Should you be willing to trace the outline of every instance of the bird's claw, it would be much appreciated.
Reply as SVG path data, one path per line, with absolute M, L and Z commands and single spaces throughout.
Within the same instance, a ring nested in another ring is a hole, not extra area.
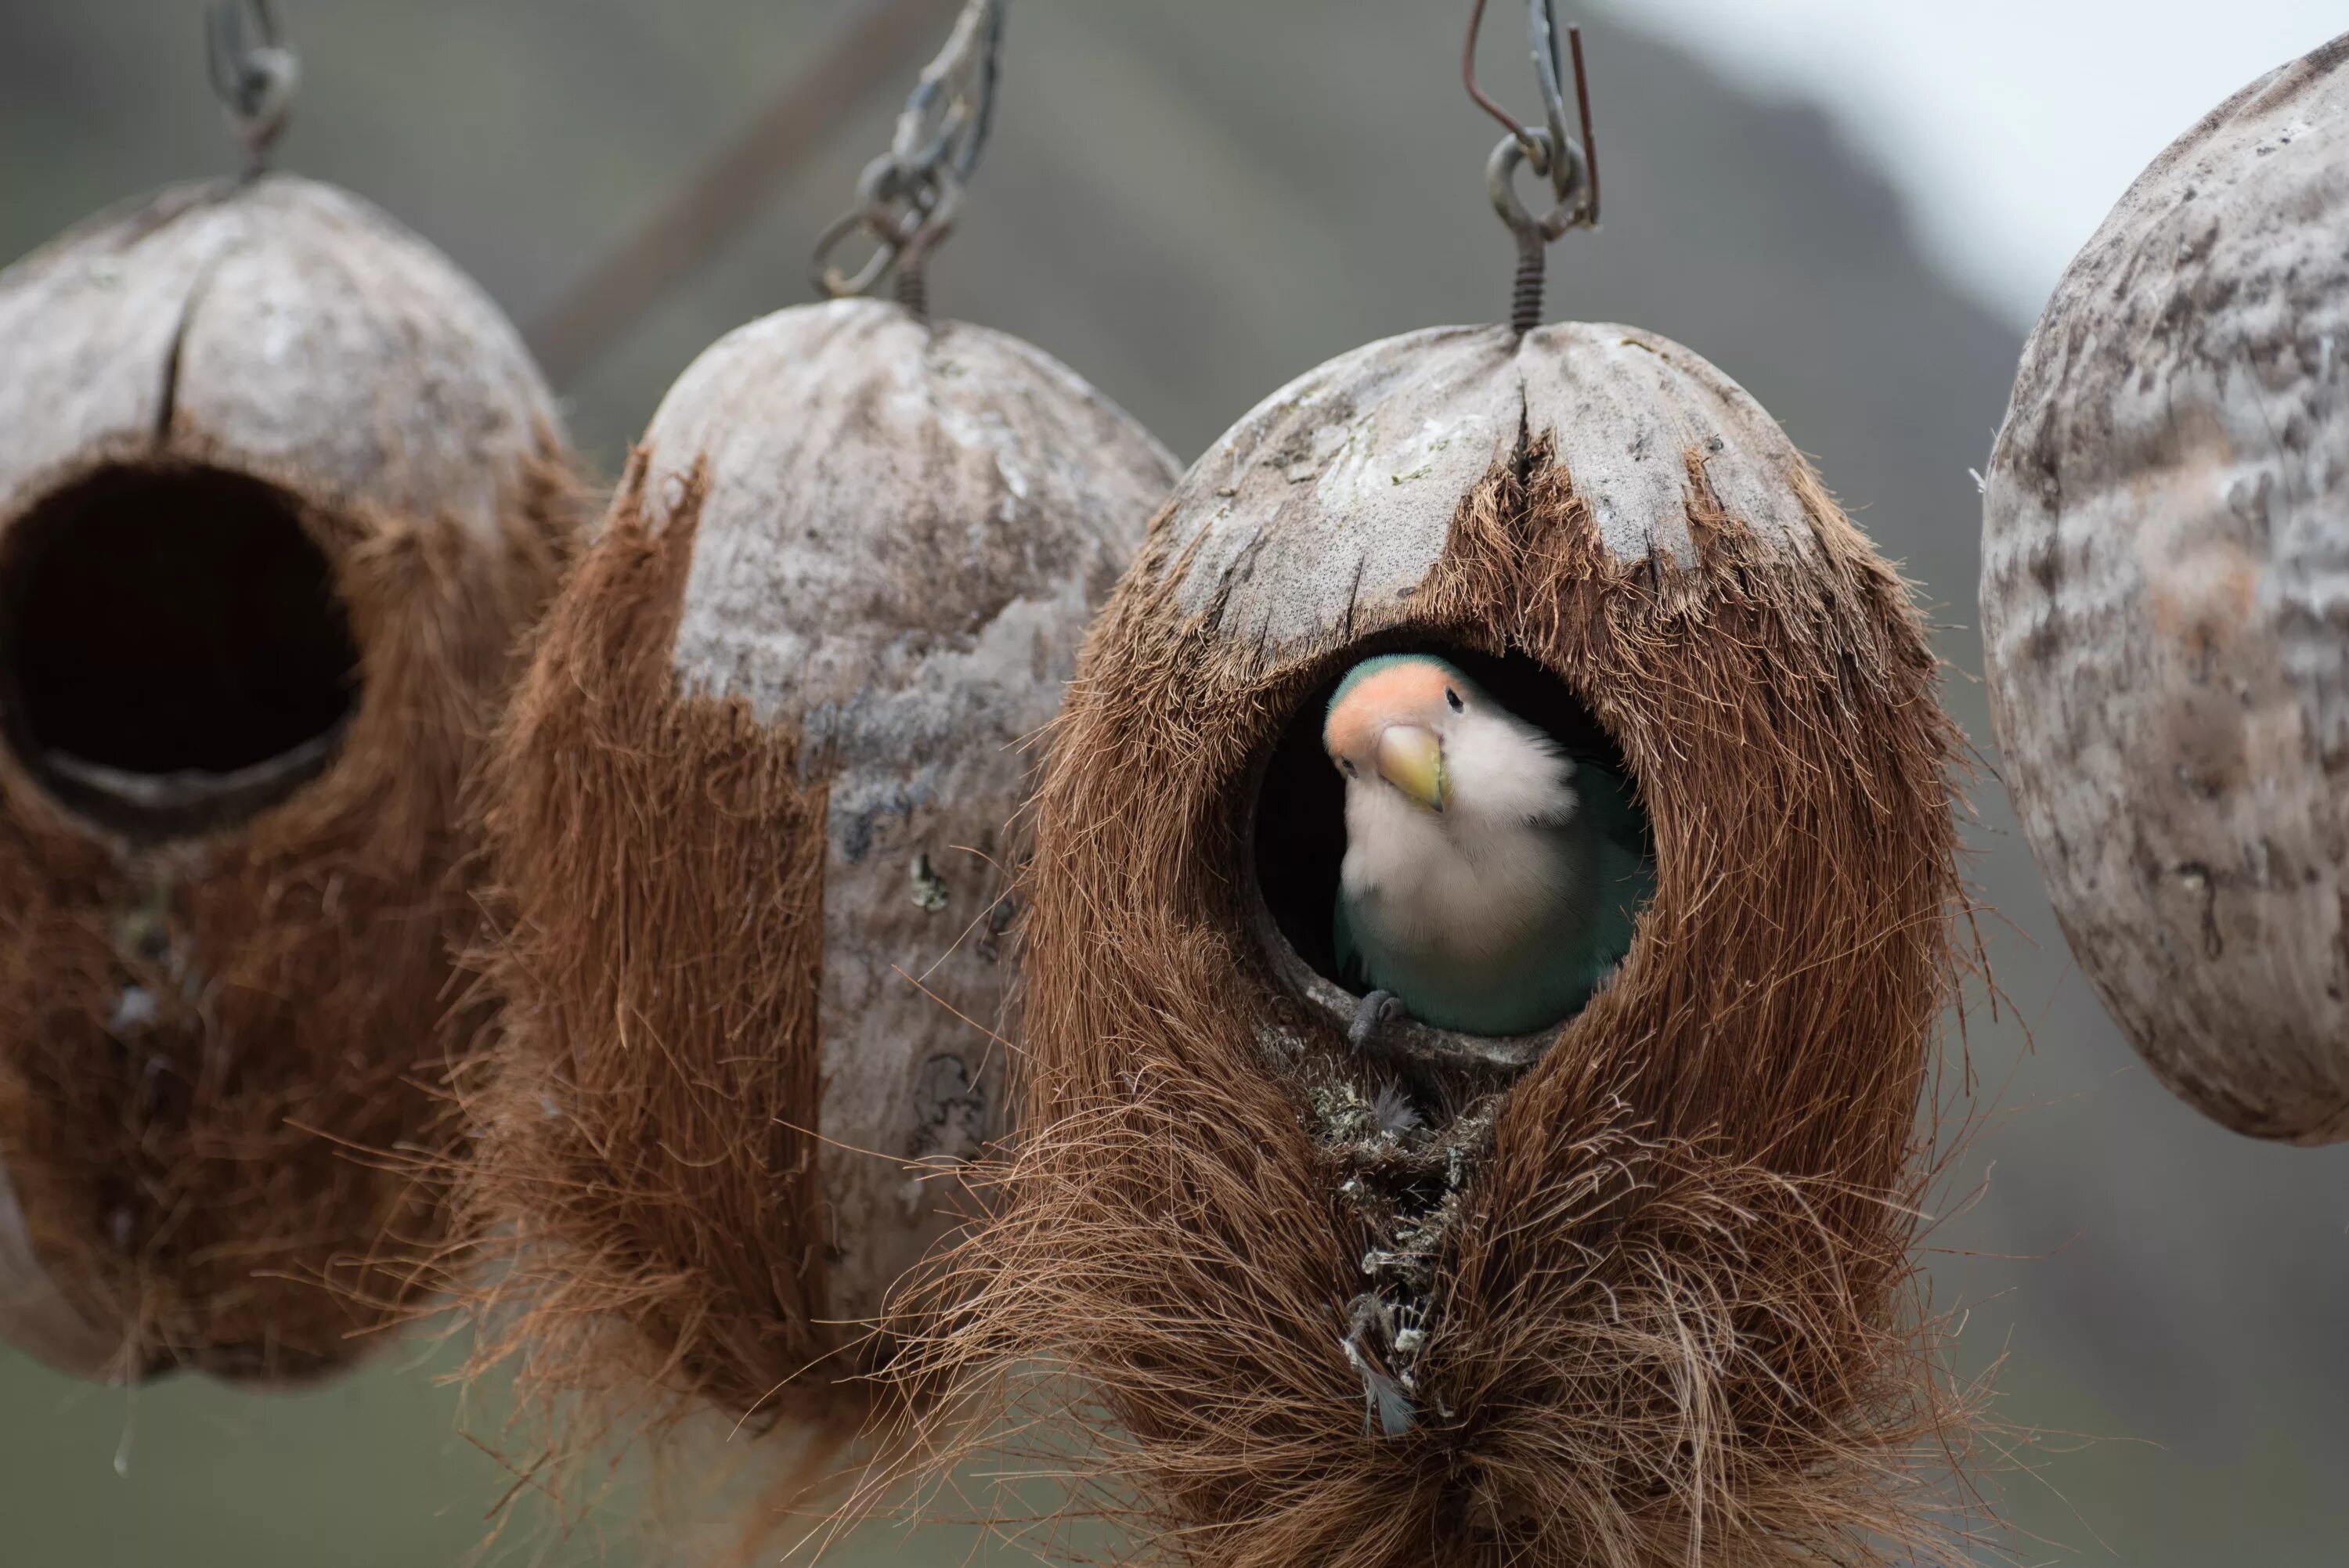
M 1374 989 L 1361 997 L 1348 1028 L 1347 1037 L 1350 1047 L 1357 1052 L 1364 1050 L 1381 1025 L 1408 1016 L 1407 1009 L 1401 1000 L 1387 991 Z

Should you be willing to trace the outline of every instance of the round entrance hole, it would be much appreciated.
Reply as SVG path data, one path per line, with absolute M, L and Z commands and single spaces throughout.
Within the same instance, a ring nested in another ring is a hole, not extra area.
M 357 655 L 330 563 L 285 493 L 248 477 L 210 468 L 109 468 L 44 499 L 0 539 L 0 733 L 27 772 L 69 810 L 130 838 L 155 840 L 232 826 L 284 799 L 325 769 L 357 701 Z
M 1248 862 L 1253 870 L 1251 906 L 1257 937 L 1282 983 L 1343 1029 L 1360 999 L 1338 964 L 1332 921 L 1346 845 L 1345 784 L 1322 746 L 1327 707 L 1344 675 L 1361 659 L 1385 653 L 1424 652 L 1455 665 L 1504 707 L 1544 730 L 1581 767 L 1601 768 L 1628 781 L 1631 778 L 1619 748 L 1585 706 L 1550 671 L 1523 654 L 1499 655 L 1423 643 L 1354 648 L 1303 700 L 1262 767 L 1249 816 Z M 1496 1037 L 1464 1035 L 1403 1019 L 1381 1026 L 1375 1039 L 1381 1052 L 1432 1062 L 1506 1068 L 1523 1068 L 1539 1057 L 1571 1014 L 1529 1035 Z M 1640 823 L 1652 868 L 1652 838 L 1642 812 Z

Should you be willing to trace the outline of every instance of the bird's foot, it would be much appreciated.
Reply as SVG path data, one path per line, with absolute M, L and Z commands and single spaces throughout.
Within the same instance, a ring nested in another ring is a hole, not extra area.
M 1350 1047 L 1358 1053 L 1364 1049 L 1382 1024 L 1409 1017 L 1408 1010 L 1401 1000 L 1387 991 L 1375 989 L 1361 996 L 1347 1031 Z

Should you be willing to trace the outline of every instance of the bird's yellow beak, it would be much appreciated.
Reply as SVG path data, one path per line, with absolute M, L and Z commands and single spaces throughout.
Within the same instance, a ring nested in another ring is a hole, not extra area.
M 1381 732 L 1377 746 L 1377 767 L 1380 776 L 1420 804 L 1439 813 L 1444 809 L 1446 779 L 1442 745 L 1433 731 L 1415 726 L 1395 725 Z

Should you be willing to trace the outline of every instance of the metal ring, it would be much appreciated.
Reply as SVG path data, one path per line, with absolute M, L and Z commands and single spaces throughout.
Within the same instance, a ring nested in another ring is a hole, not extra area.
M 1005 0 L 968 0 L 942 52 L 923 71 L 896 121 L 889 150 L 864 166 L 857 182 L 858 208 L 823 230 L 812 262 L 811 274 L 819 291 L 835 299 L 869 293 L 895 267 L 916 272 L 955 226 L 964 187 L 991 129 Z M 844 274 L 824 262 L 852 229 L 862 226 L 877 247 L 873 256 L 854 274 Z
M 1543 105 L 1543 129 L 1525 126 L 1486 93 L 1475 80 L 1475 59 L 1486 0 L 1475 0 L 1462 57 L 1462 77 L 1471 98 L 1506 129 L 1518 157 L 1504 161 L 1497 153 L 1488 167 L 1488 182 L 1495 210 L 1516 233 L 1552 241 L 1571 226 L 1596 226 L 1599 214 L 1598 174 L 1591 145 L 1591 119 L 1588 82 L 1578 28 L 1565 30 L 1571 47 L 1580 139 L 1569 129 L 1554 0 L 1527 0 L 1529 34 Z M 1536 222 L 1509 187 L 1518 161 L 1526 162 L 1550 183 L 1557 211 Z
M 827 257 L 853 232 L 866 227 L 866 213 L 861 209 L 844 213 L 828 225 L 818 239 L 811 263 L 811 281 L 819 292 L 830 298 L 852 297 L 868 293 L 896 262 L 902 246 L 894 238 L 877 241 L 874 253 L 854 274 L 844 273 L 827 264 Z
M 1555 241 L 1581 218 L 1583 211 L 1582 193 L 1586 184 L 1585 166 L 1579 149 L 1570 139 L 1565 142 L 1566 156 L 1555 157 L 1548 131 L 1532 131 L 1543 155 L 1539 161 L 1529 156 L 1516 137 L 1503 138 L 1488 160 L 1486 173 L 1488 194 L 1495 209 L 1506 226 L 1520 236 L 1535 236 L 1545 242 Z M 1560 197 L 1548 213 L 1537 219 L 1519 196 L 1513 180 L 1519 164 L 1532 164 L 1541 173 L 1545 162 L 1552 165 L 1551 184 Z

